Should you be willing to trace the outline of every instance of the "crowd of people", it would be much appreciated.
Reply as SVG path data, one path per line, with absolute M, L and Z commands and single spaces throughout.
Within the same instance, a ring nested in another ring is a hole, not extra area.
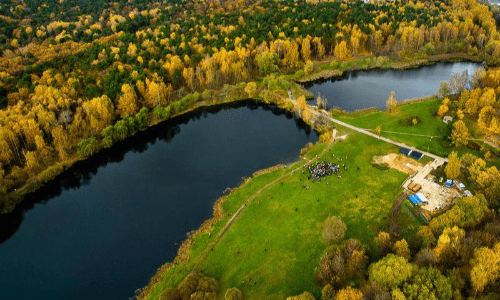
M 335 163 L 328 162 L 324 159 L 323 162 L 319 162 L 313 165 L 303 166 L 308 169 L 309 174 L 308 179 L 311 180 L 318 180 L 320 183 L 321 179 L 321 178 L 326 179 L 326 177 L 336 173 L 339 172 L 340 166 L 335 164 Z

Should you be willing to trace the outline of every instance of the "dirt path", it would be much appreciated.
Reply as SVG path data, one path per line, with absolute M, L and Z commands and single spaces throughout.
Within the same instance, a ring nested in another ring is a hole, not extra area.
M 304 167 L 302 165 L 298 167 L 291 170 L 280 177 L 270 182 L 263 187 L 258 190 L 244 202 L 225 225 L 219 232 L 215 238 L 211 243 L 207 245 L 203 253 L 198 256 L 202 258 L 197 261 L 194 266 L 192 272 L 200 270 L 202 266 L 205 262 L 209 254 L 230 228 L 234 222 L 254 200 L 256 197 L 260 196 L 263 192 L 272 187 L 292 175 Z M 334 143 L 336 135 L 336 131 L 334 129 L 334 134 L 328 145 L 318 156 L 321 157 L 325 153 L 330 150 Z M 305 164 L 309 164 L 317 158 L 309 159 L 303 158 Z

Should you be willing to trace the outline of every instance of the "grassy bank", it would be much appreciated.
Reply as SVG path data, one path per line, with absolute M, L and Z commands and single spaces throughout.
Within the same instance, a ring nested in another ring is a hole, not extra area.
M 393 202 L 406 175 L 394 170 L 380 170 L 371 166 L 372 157 L 393 151 L 398 151 L 396 147 L 360 134 L 351 134 L 347 141 L 338 142 L 328 149 L 324 144 L 317 145 L 307 156 L 311 158 L 325 150 L 319 159 L 326 159 L 344 164 L 350 168 L 341 172 L 341 179 L 330 177 L 320 183 L 314 183 L 307 180 L 307 173 L 302 175 L 302 162 L 252 178 L 249 182 L 225 199 L 222 205 L 225 217 L 213 226 L 212 231 L 196 235 L 187 254 L 188 260 L 175 265 L 159 277 L 156 285 L 148 288 L 149 293 L 143 295 L 143 299 L 157 299 L 162 291 L 179 283 L 194 267 L 209 276 L 216 277 L 220 281 L 219 299 L 223 299 L 226 288 L 237 287 L 242 290 L 246 299 L 281 299 L 307 290 L 319 295 L 320 289 L 314 281 L 314 272 L 320 257 L 326 246 L 321 237 L 323 222 L 330 215 L 336 215 L 342 218 L 347 225 L 346 238 L 355 238 L 370 246 L 374 236 L 385 225 Z M 222 237 L 215 242 L 218 234 L 231 217 L 248 199 L 252 199 Z M 260 188 L 274 181 L 273 185 L 254 195 Z M 309 189 L 301 188 L 304 183 L 310 185 Z M 297 167 L 298 172 L 292 172 Z

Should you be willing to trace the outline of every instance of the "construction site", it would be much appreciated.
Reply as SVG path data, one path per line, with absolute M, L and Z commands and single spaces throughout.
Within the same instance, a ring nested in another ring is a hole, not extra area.
M 409 199 L 413 206 L 418 207 L 427 212 L 429 216 L 439 212 L 453 205 L 456 199 L 463 196 L 463 191 L 465 187 L 460 182 L 460 187 L 450 180 L 444 183 L 442 178 L 437 178 L 430 173 L 442 166 L 445 162 L 444 160 L 436 159 L 433 162 L 423 163 L 402 154 L 391 153 L 384 156 L 374 157 L 374 164 L 386 164 L 390 167 L 396 169 L 409 175 L 408 179 L 402 185 Z

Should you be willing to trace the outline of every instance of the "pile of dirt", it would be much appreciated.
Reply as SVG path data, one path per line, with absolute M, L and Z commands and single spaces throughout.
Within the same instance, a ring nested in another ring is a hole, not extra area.
M 377 156 L 373 158 L 373 164 L 387 164 L 391 168 L 393 168 L 410 175 L 416 172 L 422 168 L 423 164 L 420 163 L 408 157 L 398 154 L 392 153 L 382 156 Z

